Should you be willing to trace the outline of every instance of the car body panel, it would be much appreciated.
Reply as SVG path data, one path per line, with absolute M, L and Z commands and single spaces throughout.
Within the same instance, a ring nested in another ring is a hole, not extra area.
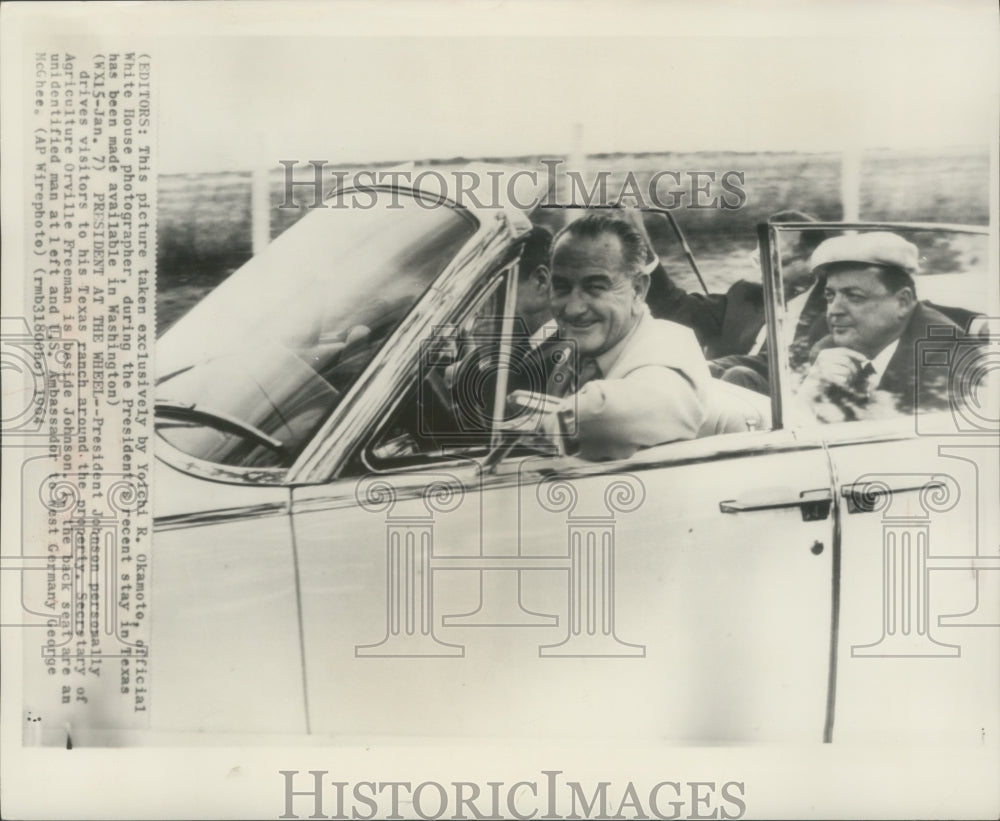
M 155 586 L 150 671 L 154 685 L 152 717 L 153 729 L 204 733 L 229 732 L 306 732 L 298 610 L 297 581 L 286 488 L 227 485 L 180 473 L 160 462 L 155 475 L 156 500 L 170 500 L 176 506 L 159 508 L 152 570 Z M 189 502 L 184 513 L 179 512 L 184 499 Z
M 740 495 L 752 475 L 780 475 L 772 494 L 796 497 L 803 490 L 828 490 L 827 458 L 820 448 L 801 448 L 779 432 L 785 449 L 734 450 L 734 455 L 671 467 L 666 447 L 648 451 L 647 466 L 577 464 L 575 476 L 553 471 L 548 458 L 514 459 L 486 478 L 475 463 L 450 470 L 433 468 L 405 477 L 371 477 L 294 490 L 293 514 L 302 573 L 310 721 L 313 732 L 354 735 L 504 735 L 515 716 L 521 734 L 537 737 L 599 736 L 714 741 L 821 740 L 826 719 L 832 578 L 830 517 L 804 522 L 800 508 L 723 514 L 719 503 Z M 432 539 L 425 565 L 416 557 L 393 564 L 391 541 L 421 532 Z M 420 491 L 436 482 L 455 486 L 462 501 L 452 509 L 438 511 Z M 353 506 L 352 495 L 363 499 L 371 481 L 397 501 L 388 508 Z M 611 551 L 612 571 L 600 554 L 586 554 L 587 533 Z M 573 538 L 583 538 L 582 571 L 571 561 Z M 611 573 L 610 604 L 597 589 L 587 592 L 588 578 L 598 587 L 607 577 Z M 397 627 L 387 623 L 395 595 L 403 596 Z M 617 490 L 634 510 L 608 508 Z M 571 589 L 575 572 L 583 573 L 575 595 Z M 576 497 L 572 511 L 558 506 Z M 572 613 L 582 620 L 574 633 Z
M 782 404 L 796 411 L 785 418 L 804 440 L 822 441 L 829 454 L 835 495 L 836 568 L 833 679 L 830 739 L 846 743 L 980 743 L 1000 730 L 1000 656 L 996 653 L 1000 611 L 1000 536 L 993 513 L 1000 493 L 1000 437 L 996 428 L 996 383 L 983 389 L 993 394 L 974 398 L 986 403 L 971 412 L 952 394 L 949 410 L 903 414 L 888 418 L 821 424 L 798 412 L 791 390 L 795 380 L 784 354 L 779 358 Z M 989 275 L 988 230 L 967 226 L 859 222 L 846 228 L 898 231 L 929 253 L 921 257 L 922 273 L 915 278 L 918 299 L 993 315 L 996 292 Z M 773 253 L 777 231 L 806 229 L 843 230 L 843 223 L 800 224 L 760 227 L 768 302 L 780 334 L 783 321 L 780 267 Z M 996 343 L 985 325 L 973 320 L 967 346 Z M 937 232 L 944 232 L 944 245 L 958 249 L 928 262 Z M 917 380 L 928 375 L 930 360 L 917 344 Z M 968 360 L 988 369 L 989 349 Z
M 979 553 L 996 555 L 996 526 L 988 514 L 997 497 L 995 452 L 972 445 L 946 445 L 937 437 L 913 437 L 882 442 L 852 442 L 847 435 L 829 445 L 842 507 L 835 739 L 853 743 L 933 741 L 946 744 L 977 743 L 1000 732 L 1000 663 L 997 652 L 1000 598 L 985 594 L 1000 581 L 1000 567 L 975 569 L 975 558 Z M 852 486 L 889 488 L 889 497 L 875 496 L 872 509 L 852 504 Z M 872 470 L 879 465 L 892 466 L 885 470 Z

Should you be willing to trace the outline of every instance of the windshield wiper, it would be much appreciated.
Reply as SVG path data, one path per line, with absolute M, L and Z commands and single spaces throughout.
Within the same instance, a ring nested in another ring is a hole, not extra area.
M 158 415 L 180 419 L 185 421 L 206 422 L 218 428 L 229 429 L 254 439 L 277 451 L 285 452 L 285 444 L 256 427 L 222 411 L 194 404 L 180 402 L 167 399 L 157 399 L 155 403 L 155 410 Z

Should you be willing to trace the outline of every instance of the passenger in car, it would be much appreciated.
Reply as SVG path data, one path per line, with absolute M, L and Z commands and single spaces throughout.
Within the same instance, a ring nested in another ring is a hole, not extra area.
M 810 364 L 797 393 L 821 421 L 845 421 L 948 407 L 948 387 L 918 378 L 917 341 L 930 338 L 933 327 L 936 349 L 953 358 L 956 352 L 944 350 L 962 343 L 962 329 L 943 313 L 918 301 L 913 278 L 918 269 L 918 247 L 896 234 L 888 232 L 872 232 L 830 238 L 819 246 L 812 257 L 812 266 L 817 275 L 825 277 L 826 322 L 830 332 L 812 347 Z
M 812 252 L 829 237 L 825 231 L 803 231 L 793 240 L 787 237 L 780 239 L 782 274 L 787 311 L 786 341 L 796 365 L 804 365 L 815 338 L 810 341 L 809 336 L 817 318 L 822 317 L 825 309 L 822 285 L 818 283 L 810 263 Z M 712 374 L 723 381 L 764 394 L 769 394 L 769 359 L 766 341 L 766 327 L 763 322 L 763 289 L 761 284 L 741 281 L 745 287 L 754 284 L 759 292 L 760 310 L 758 315 L 734 311 L 726 313 L 731 325 L 745 323 L 754 330 L 756 338 L 746 354 L 713 357 L 709 363 Z M 769 223 L 816 222 L 815 216 L 796 210 L 786 210 L 775 213 L 767 219 Z
M 650 286 L 646 301 L 651 313 L 655 318 L 668 320 L 691 328 L 701 346 L 706 347 L 716 346 L 722 332 L 728 301 L 727 294 L 687 292 L 672 281 L 661 263 L 657 260 L 650 273 Z
M 552 348 L 559 343 L 555 336 L 557 328 L 550 309 L 549 263 L 552 235 L 545 227 L 534 226 L 525 240 L 518 266 L 517 294 L 508 359 L 506 394 L 517 390 L 543 392 L 552 367 Z M 486 317 L 473 328 L 470 336 L 463 340 L 466 349 L 458 362 L 446 369 L 445 378 L 457 402 L 469 409 L 488 437 L 493 423 L 493 402 L 502 355 L 501 339 L 503 315 Z
M 634 209 L 625 209 L 619 214 L 630 223 L 643 238 L 646 247 L 643 268 L 649 276 L 650 282 L 645 299 L 653 318 L 668 320 L 691 328 L 699 344 L 704 350 L 713 349 L 718 345 L 723 331 L 728 299 L 727 294 L 715 293 L 690 293 L 685 291 L 670 278 L 662 264 L 646 229 L 640 212 Z
M 551 248 L 552 235 L 549 230 L 541 226 L 533 226 L 526 239 L 519 264 L 517 296 L 515 313 L 534 348 L 555 331 L 549 300 L 549 256 Z
M 729 365 L 742 365 L 764 375 L 761 380 L 752 380 L 750 387 L 767 392 L 767 356 L 759 356 L 764 340 L 764 296 L 762 282 L 741 279 L 733 283 L 725 293 L 687 293 L 672 281 L 659 261 L 655 258 L 650 271 L 651 284 L 646 300 L 654 317 L 671 320 L 692 328 L 707 357 L 712 360 L 728 357 L 753 356 L 753 361 L 743 362 L 736 359 Z M 799 315 L 815 279 L 808 265 L 810 254 L 827 236 L 823 231 L 802 232 L 795 240 L 783 239 L 781 251 L 786 300 L 790 310 Z M 816 218 L 801 211 L 788 209 L 771 215 L 767 222 L 816 222 Z M 652 242 L 646 237 L 648 244 L 652 250 Z
M 592 459 L 623 458 L 644 447 L 698 436 L 705 418 L 710 374 L 692 330 L 671 321 L 654 319 L 645 303 L 650 277 L 641 269 L 646 253 L 645 239 L 634 227 L 622 220 L 602 214 L 590 214 L 568 224 L 555 237 L 552 256 L 551 305 L 562 338 L 574 344 L 577 359 L 572 373 L 553 373 L 546 393 L 566 396 L 564 408 L 575 416 L 575 436 L 581 457 Z

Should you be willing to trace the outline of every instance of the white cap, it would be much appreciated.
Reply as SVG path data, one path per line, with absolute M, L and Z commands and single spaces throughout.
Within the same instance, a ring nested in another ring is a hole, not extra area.
M 917 273 L 919 252 L 916 245 L 893 233 L 881 231 L 843 235 L 827 239 L 816 248 L 810 260 L 810 266 L 814 271 L 831 264 L 845 262 L 852 262 L 866 265 L 893 266 L 901 269 L 912 276 Z

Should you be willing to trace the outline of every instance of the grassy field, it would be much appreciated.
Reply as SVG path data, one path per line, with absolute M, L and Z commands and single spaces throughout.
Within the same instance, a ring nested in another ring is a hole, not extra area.
M 599 170 L 610 171 L 608 194 L 616 197 L 630 170 L 643 188 L 656 171 L 736 171 L 743 172 L 746 201 L 739 210 L 693 209 L 686 200 L 673 213 L 684 231 L 711 290 L 723 290 L 738 278 L 757 278 L 748 258 L 755 245 L 755 225 L 780 209 L 796 208 L 822 219 L 841 219 L 839 154 L 703 152 L 694 153 L 665 153 L 591 155 L 580 170 L 589 185 Z M 160 333 L 251 256 L 250 172 L 163 176 L 159 177 L 157 315 Z M 860 211 L 862 219 L 987 224 L 988 216 L 989 157 L 986 148 L 934 152 L 866 151 L 861 160 Z M 670 274 L 688 291 L 700 288 L 664 223 L 661 232 L 652 236 Z M 280 167 L 270 175 L 272 239 L 309 211 L 277 208 L 283 200 L 283 173 Z M 539 168 L 539 157 L 488 158 L 500 164 Z M 418 169 L 458 165 L 461 157 L 418 164 Z M 658 188 L 665 200 L 669 178 Z M 559 189 L 560 199 L 568 199 L 567 191 Z M 305 178 L 305 172 L 297 172 L 296 179 Z

